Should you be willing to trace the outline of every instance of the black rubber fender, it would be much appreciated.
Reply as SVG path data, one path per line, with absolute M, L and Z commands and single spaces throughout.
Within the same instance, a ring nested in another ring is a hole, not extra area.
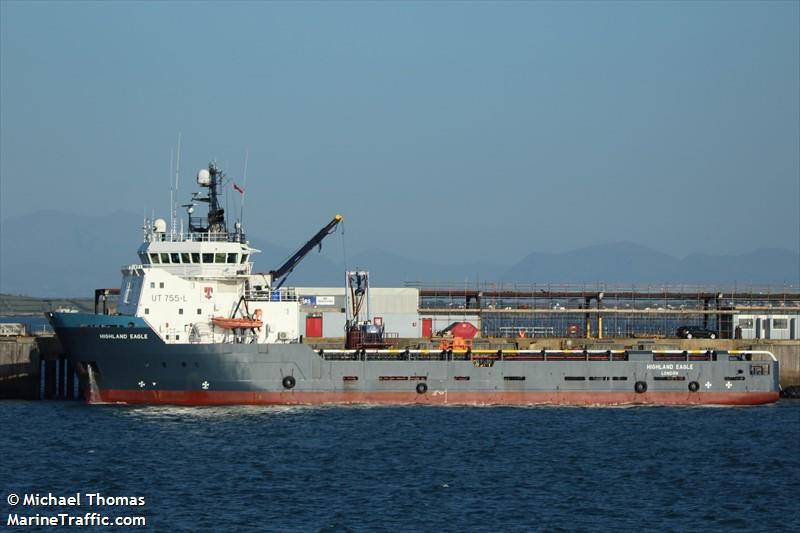
M 643 393 L 647 391 L 647 383 L 643 381 L 637 381 L 634 386 L 636 393 Z
M 296 383 L 296 381 L 294 377 L 290 375 L 286 375 L 282 380 L 282 384 L 285 389 L 291 389 L 295 387 Z
M 693 392 L 697 392 L 699 390 L 700 386 L 698 382 L 694 381 L 693 381 L 688 384 L 688 387 L 689 391 Z
M 796 385 L 792 385 L 782 389 L 780 393 L 780 398 L 793 399 L 800 400 L 800 386 Z
M 427 392 L 428 388 L 427 384 L 423 382 L 421 382 L 416 385 L 416 392 L 419 394 L 424 394 Z

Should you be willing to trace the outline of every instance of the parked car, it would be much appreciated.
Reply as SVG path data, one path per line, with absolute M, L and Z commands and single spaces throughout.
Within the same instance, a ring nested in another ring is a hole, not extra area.
M 715 339 L 719 335 L 714 331 L 696 326 L 682 326 L 677 329 L 677 336 L 683 338 L 689 339 L 694 338 L 704 338 Z

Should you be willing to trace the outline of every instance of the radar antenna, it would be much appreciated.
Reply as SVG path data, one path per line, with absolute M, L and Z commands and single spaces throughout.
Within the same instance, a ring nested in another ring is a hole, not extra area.
M 227 234 L 227 228 L 224 215 L 224 209 L 220 207 L 219 201 L 220 189 L 222 186 L 225 175 L 223 171 L 217 167 L 215 161 L 209 162 L 208 169 L 201 169 L 197 175 L 197 183 L 202 187 L 208 188 L 209 192 L 207 196 L 192 195 L 192 201 L 207 202 L 209 206 L 206 224 L 204 227 L 200 217 L 189 217 L 189 231 L 201 233 L 223 233 Z

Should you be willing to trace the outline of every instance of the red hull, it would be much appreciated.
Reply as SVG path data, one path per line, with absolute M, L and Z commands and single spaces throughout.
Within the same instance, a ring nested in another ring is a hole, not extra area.
M 379 404 L 402 405 L 406 404 L 461 405 L 570 405 L 574 406 L 597 405 L 754 405 L 776 402 L 779 398 L 779 392 L 648 392 L 641 394 L 630 392 L 573 391 L 543 392 L 443 392 L 437 391 L 419 394 L 414 391 L 408 392 L 377 391 L 367 392 L 353 391 L 319 392 L 290 391 L 276 392 L 196 391 L 151 391 L 106 389 L 95 392 L 94 397 L 86 399 L 91 403 L 168 404 L 177 405 L 308 405 L 345 404 Z

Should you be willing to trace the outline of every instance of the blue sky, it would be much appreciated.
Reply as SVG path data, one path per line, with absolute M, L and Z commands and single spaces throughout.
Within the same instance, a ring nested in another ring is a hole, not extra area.
M 691 252 L 740 253 L 763 247 L 800 248 L 800 11 L 798 2 L 446 3 L 19 2 L 3 0 L 0 6 L 0 219 L 51 209 L 87 214 L 152 210 L 167 218 L 170 152 L 182 132 L 182 188 L 188 194 L 196 170 L 213 158 L 235 178 L 240 177 L 249 150 L 246 230 L 289 248 L 300 244 L 338 212 L 345 214 L 348 253 L 373 247 L 447 263 L 480 259 L 509 264 L 533 251 L 563 251 L 582 246 L 627 240 L 680 256 Z

